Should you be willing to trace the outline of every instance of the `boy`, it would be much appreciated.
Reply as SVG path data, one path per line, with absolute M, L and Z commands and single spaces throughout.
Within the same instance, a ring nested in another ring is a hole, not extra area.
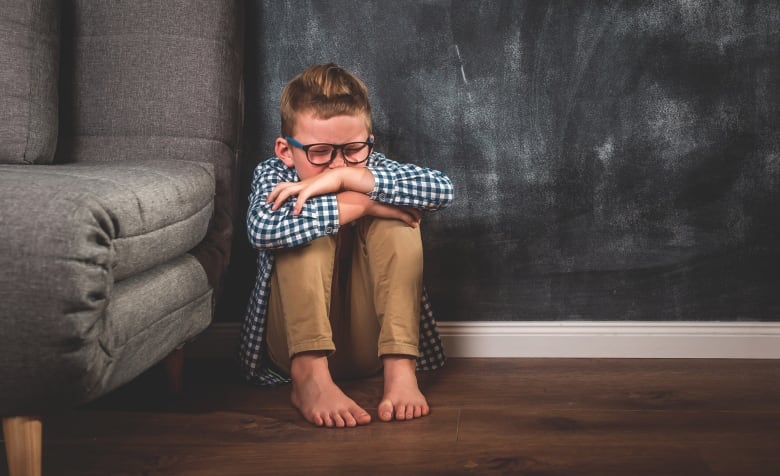
M 349 427 L 370 423 L 372 416 L 342 392 L 332 379 L 362 377 L 384 370 L 384 395 L 376 410 L 381 421 L 414 419 L 429 414 L 429 405 L 418 387 L 415 370 L 438 368 L 444 360 L 437 329 L 422 284 L 422 245 L 419 228 L 422 212 L 446 208 L 454 198 L 451 180 L 440 172 L 407 164 L 400 164 L 372 151 L 371 114 L 366 87 L 357 77 L 333 64 L 313 66 L 288 82 L 281 97 L 282 137 L 275 139 L 275 157 L 261 163 L 255 168 L 247 220 L 249 240 L 259 250 L 257 279 L 242 331 L 241 360 L 247 379 L 265 385 L 292 381 L 291 401 L 305 419 L 318 426 Z

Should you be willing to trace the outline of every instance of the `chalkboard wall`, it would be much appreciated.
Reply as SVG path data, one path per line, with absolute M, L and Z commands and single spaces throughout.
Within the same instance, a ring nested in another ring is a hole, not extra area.
M 247 114 L 241 195 L 246 198 L 252 168 L 272 153 L 273 139 L 279 134 L 278 101 L 284 82 L 310 64 L 333 61 L 359 75 L 370 88 L 378 149 L 394 158 L 444 170 L 456 184 L 456 204 L 424 219 L 426 279 L 440 321 L 556 320 L 778 320 L 780 314 L 780 3 L 775 0 L 602 2 L 584 1 L 266 1 L 247 4 Z M 238 224 L 233 269 L 220 319 L 240 320 L 254 275 L 254 255 L 246 244 L 244 222 Z

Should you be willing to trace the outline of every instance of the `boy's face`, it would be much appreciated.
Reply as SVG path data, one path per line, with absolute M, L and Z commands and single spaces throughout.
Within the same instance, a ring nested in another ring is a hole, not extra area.
M 297 115 L 292 138 L 304 145 L 319 143 L 323 143 L 340 145 L 345 143 L 366 141 L 370 137 L 366 120 L 362 115 L 341 115 L 325 119 L 317 117 L 310 110 Z M 308 160 L 305 151 L 292 145 L 282 137 L 276 139 L 275 146 L 276 155 L 289 167 L 295 168 L 301 180 L 315 176 L 330 168 L 347 166 L 341 152 L 337 153 L 336 158 L 327 165 L 313 165 Z M 363 167 L 367 166 L 367 161 L 360 164 L 350 165 L 356 167 Z

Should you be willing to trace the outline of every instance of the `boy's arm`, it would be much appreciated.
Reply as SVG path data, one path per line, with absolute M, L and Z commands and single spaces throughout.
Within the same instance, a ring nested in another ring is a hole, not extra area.
M 371 199 L 368 194 L 375 189 L 374 176 L 369 170 L 363 167 L 342 167 L 326 170 L 316 176 L 297 182 L 279 182 L 268 195 L 266 202 L 271 205 L 271 210 L 277 210 L 289 203 L 290 197 L 296 197 L 296 202 L 293 207 L 293 215 L 299 215 L 312 197 L 323 196 L 327 194 L 335 194 L 338 206 L 339 224 L 344 225 L 365 216 L 371 216 L 401 220 L 410 226 L 415 227 L 419 224 L 421 216 L 419 211 L 408 207 L 385 204 Z
M 369 194 L 370 198 L 382 203 L 402 207 L 408 207 L 428 211 L 433 211 L 448 207 L 454 199 L 454 188 L 451 180 L 442 172 L 408 163 L 400 163 L 387 158 L 381 154 L 377 153 L 372 155 L 370 164 L 367 168 L 374 177 L 374 187 Z
M 371 156 L 371 164 L 367 167 L 344 167 L 327 170 L 316 176 L 296 183 L 280 183 L 269 195 L 267 200 L 274 203 L 273 210 L 277 209 L 287 203 L 289 198 L 297 196 L 297 203 L 294 209 L 294 213 L 300 213 L 306 201 L 313 197 L 331 193 L 350 191 L 368 194 L 369 198 L 383 204 L 429 211 L 439 210 L 450 205 L 454 197 L 452 182 L 446 175 L 439 171 L 410 164 L 404 164 L 388 159 L 382 154 L 376 153 Z
M 298 246 L 323 236 L 335 234 L 340 226 L 338 201 L 333 193 L 310 198 L 301 213 L 295 214 L 294 207 L 297 201 L 294 197 L 279 206 L 268 202 L 267 198 L 278 185 L 285 182 L 296 183 L 297 177 L 293 169 L 287 167 L 277 159 L 270 159 L 258 165 L 254 172 L 247 219 L 247 230 L 249 241 L 255 248 L 262 249 L 284 248 Z
M 290 197 L 297 196 L 297 202 L 294 208 L 294 213 L 299 214 L 308 198 L 326 194 L 350 191 L 368 194 L 374 189 L 374 177 L 365 167 L 342 167 L 333 169 L 328 169 L 313 177 L 297 182 L 278 183 L 268 196 L 267 202 L 273 204 L 274 211 L 285 204 Z
M 399 220 L 414 228 L 419 226 L 421 219 L 421 211 L 410 207 L 400 207 L 381 203 L 370 198 L 367 194 L 350 191 L 338 193 L 337 198 L 339 210 L 339 220 L 342 225 L 349 223 L 365 216 L 369 216 Z
M 371 164 L 367 167 L 343 167 L 326 170 L 316 176 L 300 181 L 283 178 L 267 184 L 264 207 L 271 213 L 286 210 L 288 219 L 310 215 L 323 215 L 316 211 L 322 208 L 321 200 L 327 199 L 326 214 L 336 209 L 335 226 L 331 226 L 327 232 L 319 234 L 307 233 L 304 243 L 317 237 L 337 232 L 339 224 L 345 224 L 367 215 L 401 220 L 413 227 L 418 225 L 421 218 L 420 211 L 434 211 L 450 206 L 454 196 L 452 181 L 440 171 L 409 164 L 403 164 L 388 159 L 381 154 L 376 153 L 371 156 Z M 289 244 L 277 245 L 275 240 L 270 247 L 293 246 L 301 243 L 296 240 Z M 278 233 L 288 233 L 288 228 L 282 228 Z

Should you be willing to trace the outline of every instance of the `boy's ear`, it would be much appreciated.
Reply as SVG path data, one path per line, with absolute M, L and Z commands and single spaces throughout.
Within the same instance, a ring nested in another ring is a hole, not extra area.
M 293 168 L 294 164 L 292 156 L 292 148 L 284 138 L 278 137 L 275 142 L 275 153 L 277 157 L 281 159 L 286 166 Z

